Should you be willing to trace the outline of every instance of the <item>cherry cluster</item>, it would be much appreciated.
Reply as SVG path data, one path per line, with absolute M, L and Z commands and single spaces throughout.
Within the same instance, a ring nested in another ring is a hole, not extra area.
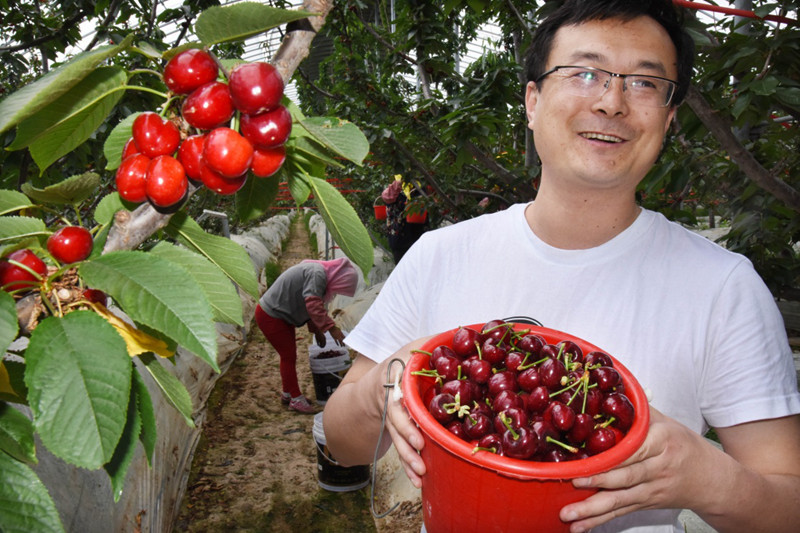
M 485 451 L 517 459 L 552 462 L 582 459 L 609 449 L 622 439 L 633 423 L 635 412 L 633 404 L 625 393 L 625 385 L 610 356 L 600 350 L 584 354 L 580 346 L 571 340 L 549 343 L 540 335 L 530 330 L 516 330 L 512 324 L 497 319 L 484 324 L 480 331 L 464 326 L 455 331 L 451 345 L 441 344 L 430 353 L 430 368 L 415 373 L 436 377 L 434 395 L 427 406 L 431 415 L 452 433 L 475 446 L 474 453 Z
M 220 68 L 212 55 L 201 49 L 188 49 L 174 56 L 164 67 L 163 76 L 167 88 L 181 99 L 179 115 L 170 120 L 154 112 L 145 112 L 136 117 L 132 125 L 132 136 L 123 148 L 122 161 L 116 173 L 117 191 L 123 199 L 136 203 L 147 201 L 156 208 L 165 209 L 179 207 L 188 194 L 189 180 L 197 185 L 201 184 L 220 195 L 230 195 L 241 189 L 250 173 L 259 178 L 271 176 L 278 171 L 285 161 L 285 144 L 291 132 L 292 120 L 289 111 L 280 103 L 284 93 L 284 80 L 271 64 L 263 62 L 243 63 L 233 68 L 227 76 L 227 83 L 218 79 Z M 237 129 L 230 127 L 238 111 Z
M 45 262 L 28 247 L 14 251 L 0 261 L 0 287 L 7 292 L 14 294 L 22 294 L 42 286 L 48 275 L 48 268 Z M 82 226 L 63 226 L 49 236 L 46 243 L 47 250 L 52 258 L 59 264 L 68 265 L 82 261 L 89 257 L 93 249 L 93 238 L 91 232 Z M 88 299 L 93 299 L 86 295 Z

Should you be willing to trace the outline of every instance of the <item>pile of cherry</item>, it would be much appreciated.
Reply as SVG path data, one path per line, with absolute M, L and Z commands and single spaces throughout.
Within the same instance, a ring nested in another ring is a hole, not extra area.
M 116 185 L 119 195 L 125 200 L 136 203 L 147 201 L 155 207 L 163 209 L 179 207 L 188 195 L 189 180 L 222 195 L 233 194 L 244 186 L 249 174 L 263 179 L 277 172 L 285 161 L 285 144 L 291 132 L 292 121 L 290 113 L 281 103 L 284 91 L 283 79 L 273 66 L 264 62 L 243 63 L 234 67 L 227 76 L 227 83 L 219 79 L 220 68 L 215 58 L 202 49 L 188 49 L 176 55 L 166 64 L 163 74 L 164 82 L 180 103 L 180 112 L 170 119 L 151 111 L 140 114 L 132 123 L 132 138 L 126 143 L 116 175 Z
M 564 340 L 552 345 L 532 330 L 515 330 L 512 324 L 498 320 L 486 323 L 479 331 L 465 326 L 457 329 L 450 344 L 439 345 L 430 354 L 430 367 L 415 374 L 436 377 L 435 394 L 428 404 L 428 410 L 434 418 L 456 436 L 474 445 L 474 453 L 484 451 L 517 459 L 552 462 L 582 459 L 609 449 L 621 440 L 633 423 L 635 412 L 633 404 L 625 393 L 625 385 L 610 356 L 600 351 L 585 353 L 573 340 Z

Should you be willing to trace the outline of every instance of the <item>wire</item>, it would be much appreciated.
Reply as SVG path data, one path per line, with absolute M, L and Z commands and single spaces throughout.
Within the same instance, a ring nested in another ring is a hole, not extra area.
M 385 424 L 389 400 L 389 395 L 397 386 L 399 389 L 399 376 L 405 371 L 405 364 L 401 359 L 395 358 L 390 361 L 387 369 L 386 382 L 383 386 L 385 390 L 385 394 L 383 411 L 381 419 L 381 429 L 375 451 L 373 460 L 371 490 L 370 501 L 370 507 L 373 517 L 377 519 L 383 518 L 391 513 L 399 506 L 399 501 L 387 510 L 382 513 L 375 512 L 375 488 L 376 480 L 377 462 L 385 430 Z M 401 366 L 401 370 L 392 383 L 391 370 L 394 363 L 399 363 Z M 396 394 L 395 398 L 399 397 Z

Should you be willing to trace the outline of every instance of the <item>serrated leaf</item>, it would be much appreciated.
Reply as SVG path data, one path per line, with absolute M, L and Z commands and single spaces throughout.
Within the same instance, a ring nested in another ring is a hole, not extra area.
M 137 407 L 142 424 L 139 439 L 143 446 L 146 459 L 151 467 L 157 436 L 157 428 L 156 419 L 151 397 L 146 385 L 138 371 L 134 371 L 132 386 L 136 393 Z
M 141 113 L 133 113 L 118 123 L 112 130 L 107 137 L 103 147 L 104 153 L 107 163 L 106 170 L 116 170 L 121 163 L 122 154 L 125 144 L 132 136 L 132 125 L 134 121 Z
M 40 219 L 31 217 L 13 216 L 0 217 L 0 242 L 7 241 L 14 241 L 33 236 L 46 234 L 47 230 L 44 222 Z
M 305 203 L 311 194 L 312 190 L 310 185 L 303 174 L 293 174 L 295 175 L 290 175 L 287 181 L 287 186 L 292 197 L 295 201 L 297 205 L 301 205 Z
M 0 384 L 0 400 L 4 400 L 10 402 L 25 405 L 27 405 L 27 389 L 24 383 L 24 377 L 25 365 L 21 362 L 7 359 L 0 363 L 0 380 L 3 384 Z
M 211 305 L 215 321 L 243 326 L 244 324 L 241 300 L 233 283 L 221 270 L 200 254 L 191 251 L 162 241 L 153 248 L 151 252 L 180 266 L 186 270 L 186 274 L 195 279 L 202 288 Z
M 4 132 L 38 111 L 51 102 L 58 98 L 86 76 L 90 74 L 104 61 L 126 49 L 135 37 L 132 32 L 120 44 L 103 46 L 77 55 L 69 61 L 52 70 L 40 78 L 13 93 L 0 102 L 0 133 Z
M 166 260 L 149 253 L 137 251 L 115 251 L 83 263 L 79 267 L 79 274 L 89 286 L 102 290 L 114 299 L 132 320 L 154 329 L 175 341 L 205 361 L 218 373 L 216 332 L 210 306 L 197 282 L 186 275 L 183 269 Z
M 4 354 L 19 332 L 18 320 L 14 298 L 5 291 L 0 291 L 0 354 Z
M 41 175 L 52 164 L 65 155 L 71 152 L 90 138 L 110 114 L 123 95 L 123 90 L 118 90 L 103 97 L 91 106 L 72 116 L 48 130 L 46 135 L 38 137 L 28 148 L 33 159 L 39 168 Z
M 140 359 L 143 363 L 169 402 L 183 417 L 188 426 L 194 428 L 195 426 L 192 417 L 192 401 L 188 391 L 184 385 L 173 375 L 166 370 L 156 359 L 152 354 L 144 354 Z
M 274 202 L 279 190 L 279 184 L 283 176 L 283 169 L 280 169 L 277 174 L 264 178 L 255 177 L 251 175 L 245 183 L 244 187 L 237 192 L 235 197 L 236 203 L 237 215 L 242 222 L 248 222 L 263 216 Z
M 18 126 L 16 135 L 13 142 L 8 146 L 7 150 L 17 150 L 28 146 L 38 138 L 44 136 L 58 135 L 57 126 L 66 122 L 77 115 L 84 114 L 111 93 L 117 92 L 121 96 L 121 88 L 127 83 L 127 73 L 119 67 L 101 67 L 91 73 L 68 91 L 33 115 L 21 122 Z M 73 132 L 80 137 L 82 132 Z
M 316 16 L 315 13 L 299 10 L 284 10 L 253 2 L 240 2 L 232 5 L 211 7 L 205 10 L 199 15 L 195 24 L 195 33 L 203 44 L 207 46 L 224 42 L 243 40 L 295 20 Z
M 75 205 L 95 194 L 101 183 L 100 177 L 97 173 L 91 172 L 87 172 L 82 174 L 74 175 L 56 184 L 48 186 L 42 189 L 34 187 L 27 182 L 23 184 L 21 188 L 24 193 L 37 202 L 64 205 Z
M 58 511 L 46 488 L 31 467 L 14 459 L 6 454 L 0 453 L 0 469 L 3 481 L 0 485 L 0 522 L 4 533 L 18 533 L 41 532 L 63 533 L 64 529 L 61 523 Z
M 28 398 L 36 429 L 43 443 L 53 454 L 74 465 L 95 470 L 111 459 L 126 422 L 132 366 L 122 339 L 106 321 L 91 311 L 74 311 L 61 318 L 51 316 L 40 322 L 32 334 L 26 353 L 25 381 L 28 388 Z
M 324 180 L 313 177 L 308 177 L 315 197 L 315 202 L 324 221 L 334 240 L 344 253 L 361 268 L 365 278 L 373 266 L 374 256 L 371 240 L 367 231 L 354 209 L 346 200 L 337 189 Z
M 345 167 L 340 162 L 333 158 L 328 150 L 311 137 L 302 136 L 294 139 L 291 145 L 291 152 L 286 156 L 290 158 L 292 152 L 298 152 L 303 154 L 307 160 L 313 158 L 322 162 L 327 165 L 339 168 Z
M 109 322 L 123 339 L 125 341 L 128 353 L 131 357 L 139 355 L 143 353 L 150 352 L 165 358 L 171 358 L 174 354 L 174 350 L 169 350 L 167 343 L 150 335 L 127 322 L 107 309 L 104 305 L 97 303 L 90 303 L 91 307 L 101 316 Z
M 18 191 L 8 190 L 0 190 L 0 215 L 4 215 L 8 213 L 13 212 L 30 207 L 34 205 L 27 196 Z
M 171 237 L 191 250 L 203 255 L 219 268 L 244 291 L 255 298 L 259 297 L 258 281 L 253 263 L 246 251 L 238 244 L 227 238 L 206 233 L 197 223 L 183 211 L 178 211 L 171 218 L 164 231 Z
M 310 117 L 300 121 L 301 125 L 321 144 L 335 153 L 361 166 L 369 151 L 369 142 L 361 130 L 354 124 L 338 118 L 322 117 Z
M 116 191 L 105 196 L 100 201 L 95 209 L 94 216 L 96 222 L 101 225 L 110 225 L 114 220 L 115 213 L 121 210 L 131 211 Z
M 136 387 L 130 386 L 130 397 L 127 409 L 127 416 L 126 423 L 118 444 L 110 461 L 104 467 L 110 479 L 114 501 L 118 502 L 122 494 L 128 469 L 133 459 L 142 425 L 142 421 L 137 408 Z M 138 375 L 135 371 L 131 375 Z
M 7 453 L 19 461 L 25 462 L 29 464 L 37 464 L 34 436 L 34 430 L 32 422 L 22 413 L 5 402 L 0 402 L 0 451 Z M 0 368 L 2 368 L 2 362 L 0 362 Z

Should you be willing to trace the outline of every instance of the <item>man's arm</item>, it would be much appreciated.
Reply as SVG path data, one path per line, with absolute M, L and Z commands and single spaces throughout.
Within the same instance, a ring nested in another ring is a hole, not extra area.
M 571 532 L 575 533 L 585 531 L 618 516 L 637 510 L 663 508 L 690 508 L 718 531 L 725 532 L 743 531 L 795 532 L 800 520 L 800 440 L 800 415 L 748 423 L 717 430 L 724 452 L 681 424 L 651 408 L 651 426 L 647 437 L 641 448 L 620 467 L 606 473 L 573 481 L 575 486 L 605 488 L 585 501 L 566 506 L 561 513 L 562 520 L 573 522 Z
M 345 466 L 372 463 L 381 434 L 381 425 L 387 389 L 384 384 L 394 382 L 395 374 L 401 371 L 401 365 L 392 365 L 392 375 L 387 378 L 387 369 L 392 359 L 399 358 L 408 363 L 412 350 L 422 345 L 426 339 L 421 339 L 406 346 L 379 365 L 359 353 L 343 380 L 327 402 L 324 411 L 324 425 L 327 445 L 333 457 Z M 388 409 L 385 425 L 385 431 L 378 455 L 382 456 L 393 442 L 409 479 L 419 488 L 421 482 L 420 478 L 425 472 L 425 466 L 418 454 L 423 445 L 422 435 L 408 414 L 401 401 L 395 401 L 393 391 L 388 389 Z

